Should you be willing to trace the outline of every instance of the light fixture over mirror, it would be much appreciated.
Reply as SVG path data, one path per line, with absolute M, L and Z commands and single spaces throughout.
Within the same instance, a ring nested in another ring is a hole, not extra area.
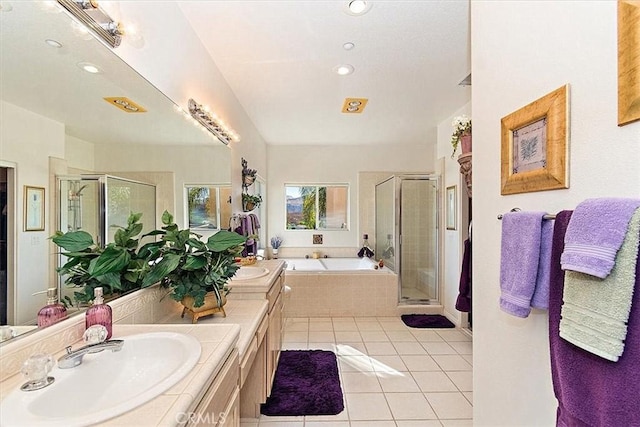
M 98 0 L 57 0 L 60 5 L 64 7 L 67 11 L 96 35 L 109 45 L 114 48 L 120 45 L 122 36 L 124 33 L 120 24 L 112 19 L 98 4 Z
M 189 99 L 188 106 L 189 111 L 192 117 L 214 135 L 222 142 L 226 145 L 233 141 L 235 142 L 239 141 L 239 135 L 227 126 L 218 118 L 205 107 L 198 103 L 193 99 Z

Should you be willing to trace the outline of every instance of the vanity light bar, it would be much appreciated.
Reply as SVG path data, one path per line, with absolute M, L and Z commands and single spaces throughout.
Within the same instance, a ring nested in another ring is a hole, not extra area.
M 56 0 L 59 4 L 81 23 L 113 48 L 119 46 L 121 42 L 121 37 L 124 33 L 120 24 L 112 19 L 103 9 L 98 6 L 97 0 Z
M 358 114 L 362 113 L 369 99 L 363 98 L 346 98 L 343 104 L 342 113 L 354 114 Z
M 228 127 L 214 115 L 208 111 L 200 104 L 198 104 L 194 99 L 189 99 L 188 104 L 189 112 L 193 118 L 226 145 L 229 145 L 230 142 L 235 142 L 239 141 L 239 137 L 237 133 Z

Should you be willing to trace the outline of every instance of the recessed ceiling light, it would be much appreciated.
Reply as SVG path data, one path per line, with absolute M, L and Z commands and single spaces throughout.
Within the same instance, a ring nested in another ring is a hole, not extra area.
M 344 10 L 347 14 L 351 15 L 356 16 L 362 15 L 366 13 L 371 9 L 372 5 L 371 1 L 356 0 L 348 1 Z
M 344 64 L 338 66 L 334 68 L 334 71 L 338 74 L 342 76 L 348 75 L 353 73 L 354 72 L 354 68 L 352 65 L 348 64 Z
M 57 48 L 61 48 L 62 46 L 63 45 L 59 42 L 55 40 L 51 39 L 47 39 L 46 38 L 45 43 L 52 47 Z
M 364 98 L 346 98 L 343 104 L 342 113 L 358 114 L 362 113 L 368 102 L 368 99 Z
M 87 72 L 94 74 L 100 73 L 101 71 L 96 65 L 86 62 L 81 62 L 77 64 L 80 68 Z
M 346 50 L 352 50 L 355 46 L 355 44 L 351 42 L 347 42 L 343 44 L 343 48 Z

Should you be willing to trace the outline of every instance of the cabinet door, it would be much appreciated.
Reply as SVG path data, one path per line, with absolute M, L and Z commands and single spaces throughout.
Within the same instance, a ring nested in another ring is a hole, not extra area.
M 269 327 L 267 333 L 267 343 L 268 347 L 267 362 L 267 378 L 268 394 L 270 394 L 273 380 L 282 344 L 282 307 L 282 295 L 279 295 L 269 316 Z

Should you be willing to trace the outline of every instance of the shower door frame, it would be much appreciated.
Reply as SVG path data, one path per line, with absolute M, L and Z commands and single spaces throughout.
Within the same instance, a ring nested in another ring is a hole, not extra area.
M 395 269 L 398 279 L 398 292 L 397 297 L 398 305 L 410 305 L 414 304 L 433 305 L 438 305 L 442 304 L 442 290 L 440 274 L 441 268 L 441 242 L 442 236 L 440 223 L 442 218 L 440 210 L 441 204 L 441 177 L 435 174 L 397 174 L 390 177 L 379 182 L 376 187 L 390 180 L 394 180 L 394 201 L 394 227 L 395 265 Z M 402 237 L 402 210 L 401 206 L 402 196 L 402 181 L 411 180 L 430 181 L 435 182 L 435 216 L 434 221 L 435 243 L 434 277 L 436 284 L 437 298 L 426 300 L 411 299 L 403 300 L 402 295 L 403 268 L 402 267 L 403 246 Z

